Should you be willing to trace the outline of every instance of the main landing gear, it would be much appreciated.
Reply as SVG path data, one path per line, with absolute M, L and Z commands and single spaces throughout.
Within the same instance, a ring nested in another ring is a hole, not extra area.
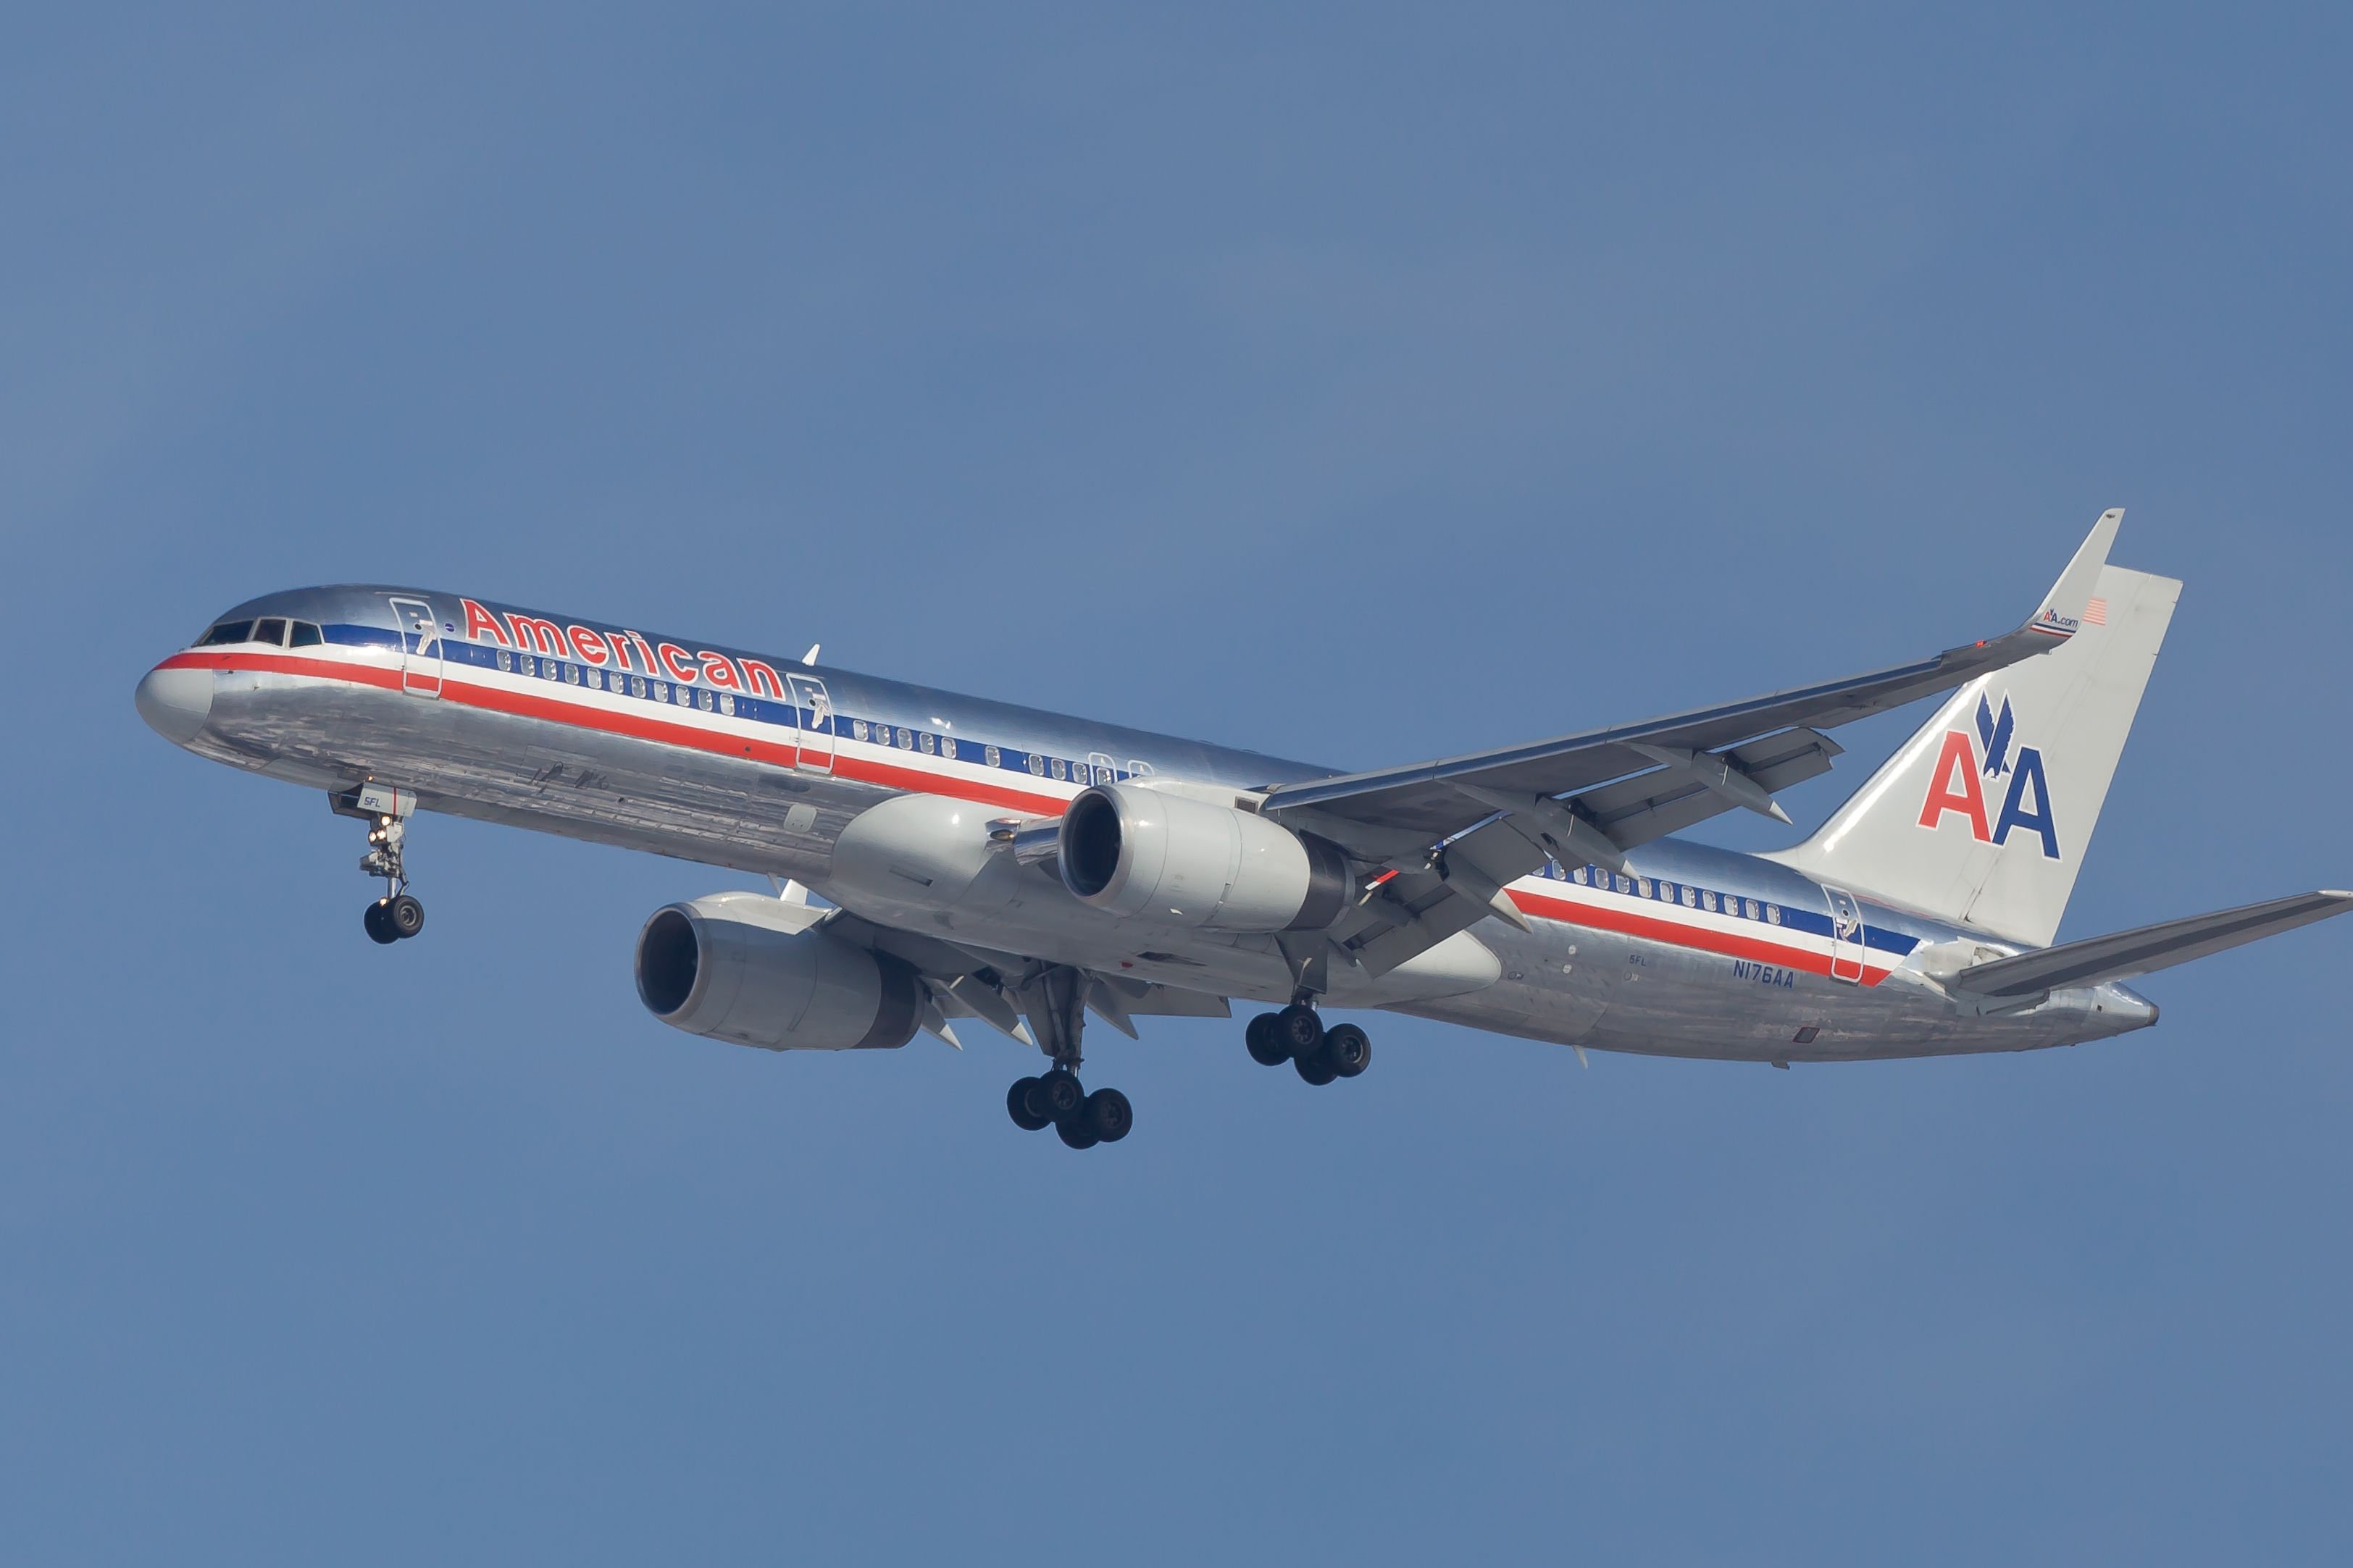
M 1369 1038 L 1364 1030 L 1349 1023 L 1326 1029 L 1315 1009 L 1305 1002 L 1297 1002 L 1279 1011 L 1256 1015 L 1246 1027 L 1246 1047 L 1255 1061 L 1272 1068 L 1290 1062 L 1303 1079 L 1315 1087 L 1360 1075 L 1368 1067 L 1371 1054 Z
M 1082 1150 L 1102 1142 L 1117 1142 L 1133 1126 L 1133 1109 L 1124 1094 L 1114 1089 L 1100 1089 L 1087 1093 L 1074 1072 L 1059 1066 L 1042 1075 L 1018 1079 L 1008 1091 L 1008 1111 L 1018 1127 L 1033 1131 L 1053 1127 L 1064 1144 Z
M 1081 1064 L 1080 1041 L 1084 1023 L 1083 976 L 1074 970 L 1057 965 L 1034 974 L 1013 989 L 1042 1050 L 1053 1059 L 1053 1068 L 1039 1076 L 1018 1079 L 1008 1090 L 1007 1104 L 1010 1119 L 1024 1131 L 1036 1131 L 1051 1126 L 1065 1144 L 1078 1150 L 1119 1142 L 1133 1129 L 1133 1110 L 1127 1097 L 1113 1088 L 1086 1091 L 1075 1071 Z

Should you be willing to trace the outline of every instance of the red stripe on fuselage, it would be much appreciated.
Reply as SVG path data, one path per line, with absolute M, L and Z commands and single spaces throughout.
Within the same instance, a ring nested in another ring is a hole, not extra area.
M 1514 888 L 1508 890 L 1514 904 L 1525 912 L 1560 922 L 1634 936 L 1664 943 L 1804 971 L 1829 977 L 1831 955 L 1804 947 L 1761 940 L 1743 933 L 1683 923 L 1598 903 L 1587 904 Z M 1875 986 L 1891 971 L 1864 960 L 1861 983 Z
M 786 768 L 798 766 L 799 747 L 727 731 L 686 725 L 638 713 L 477 683 L 443 672 L 439 700 Z M 1060 816 L 1068 804 L 1060 798 L 839 753 L 838 747 L 832 776 L 914 793 L 936 794 L 1040 816 Z M 301 656 L 244 652 L 218 654 L 191 650 L 164 660 L 159 668 L 203 668 L 227 672 L 270 673 L 351 682 L 397 691 L 404 689 L 402 670 Z
M 797 766 L 797 746 L 484 684 L 451 677 L 444 670 L 439 700 L 783 767 Z M 1829 954 L 1598 904 L 1587 904 L 1514 887 L 1508 894 L 1521 910 L 1549 921 L 1829 975 Z M 836 753 L 834 776 L 914 793 L 932 794 L 1048 816 L 1061 815 L 1069 802 L 955 775 L 946 775 Z M 405 686 L 401 668 L 287 654 L 188 650 L 161 661 L 161 668 L 206 668 L 232 673 L 267 673 L 341 681 L 399 692 Z M 1866 962 L 1862 983 L 1876 985 L 1890 971 Z

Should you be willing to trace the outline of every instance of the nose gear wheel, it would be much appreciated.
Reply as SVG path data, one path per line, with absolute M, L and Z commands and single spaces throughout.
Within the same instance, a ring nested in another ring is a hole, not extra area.
M 409 893 L 404 858 L 406 822 L 398 814 L 352 812 L 336 797 L 330 800 L 341 814 L 362 816 L 370 825 L 367 837 L 368 849 L 358 864 L 365 876 L 383 879 L 385 891 L 363 910 L 365 933 L 375 942 L 385 945 L 420 934 L 426 921 L 422 901 Z

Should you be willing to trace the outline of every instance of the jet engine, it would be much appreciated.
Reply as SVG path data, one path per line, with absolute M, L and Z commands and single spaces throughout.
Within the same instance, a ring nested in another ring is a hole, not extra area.
M 1104 912 L 1164 924 L 1255 934 L 1331 926 L 1346 908 L 1351 890 L 1346 858 L 1340 847 L 1316 836 L 1293 832 L 1249 811 L 1119 783 L 1089 788 L 1071 802 L 1059 830 L 1058 858 L 1062 879 L 1072 895 Z
M 648 921 L 637 943 L 634 972 L 641 1001 L 661 1021 L 688 1032 L 773 1050 L 899 1047 L 913 1037 L 926 998 L 914 970 L 896 959 L 851 944 L 817 927 L 821 911 L 745 892 L 729 892 L 663 907 Z

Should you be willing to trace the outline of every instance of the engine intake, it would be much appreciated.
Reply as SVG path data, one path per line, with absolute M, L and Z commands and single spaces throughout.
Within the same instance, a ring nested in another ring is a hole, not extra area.
M 642 1003 L 661 1021 L 688 1032 L 773 1050 L 899 1047 L 913 1037 L 925 1002 L 922 984 L 913 969 L 898 960 L 853 945 L 814 927 L 817 911 L 745 892 L 729 892 L 664 907 L 642 929 L 635 954 L 636 981 Z
M 1074 798 L 1061 820 L 1057 854 L 1062 879 L 1074 897 L 1108 913 L 1192 928 L 1261 933 L 1328 928 L 1347 907 L 1350 887 L 1345 854 L 1336 846 L 1313 835 L 1296 833 L 1250 812 L 1129 784 L 1092 786 Z

